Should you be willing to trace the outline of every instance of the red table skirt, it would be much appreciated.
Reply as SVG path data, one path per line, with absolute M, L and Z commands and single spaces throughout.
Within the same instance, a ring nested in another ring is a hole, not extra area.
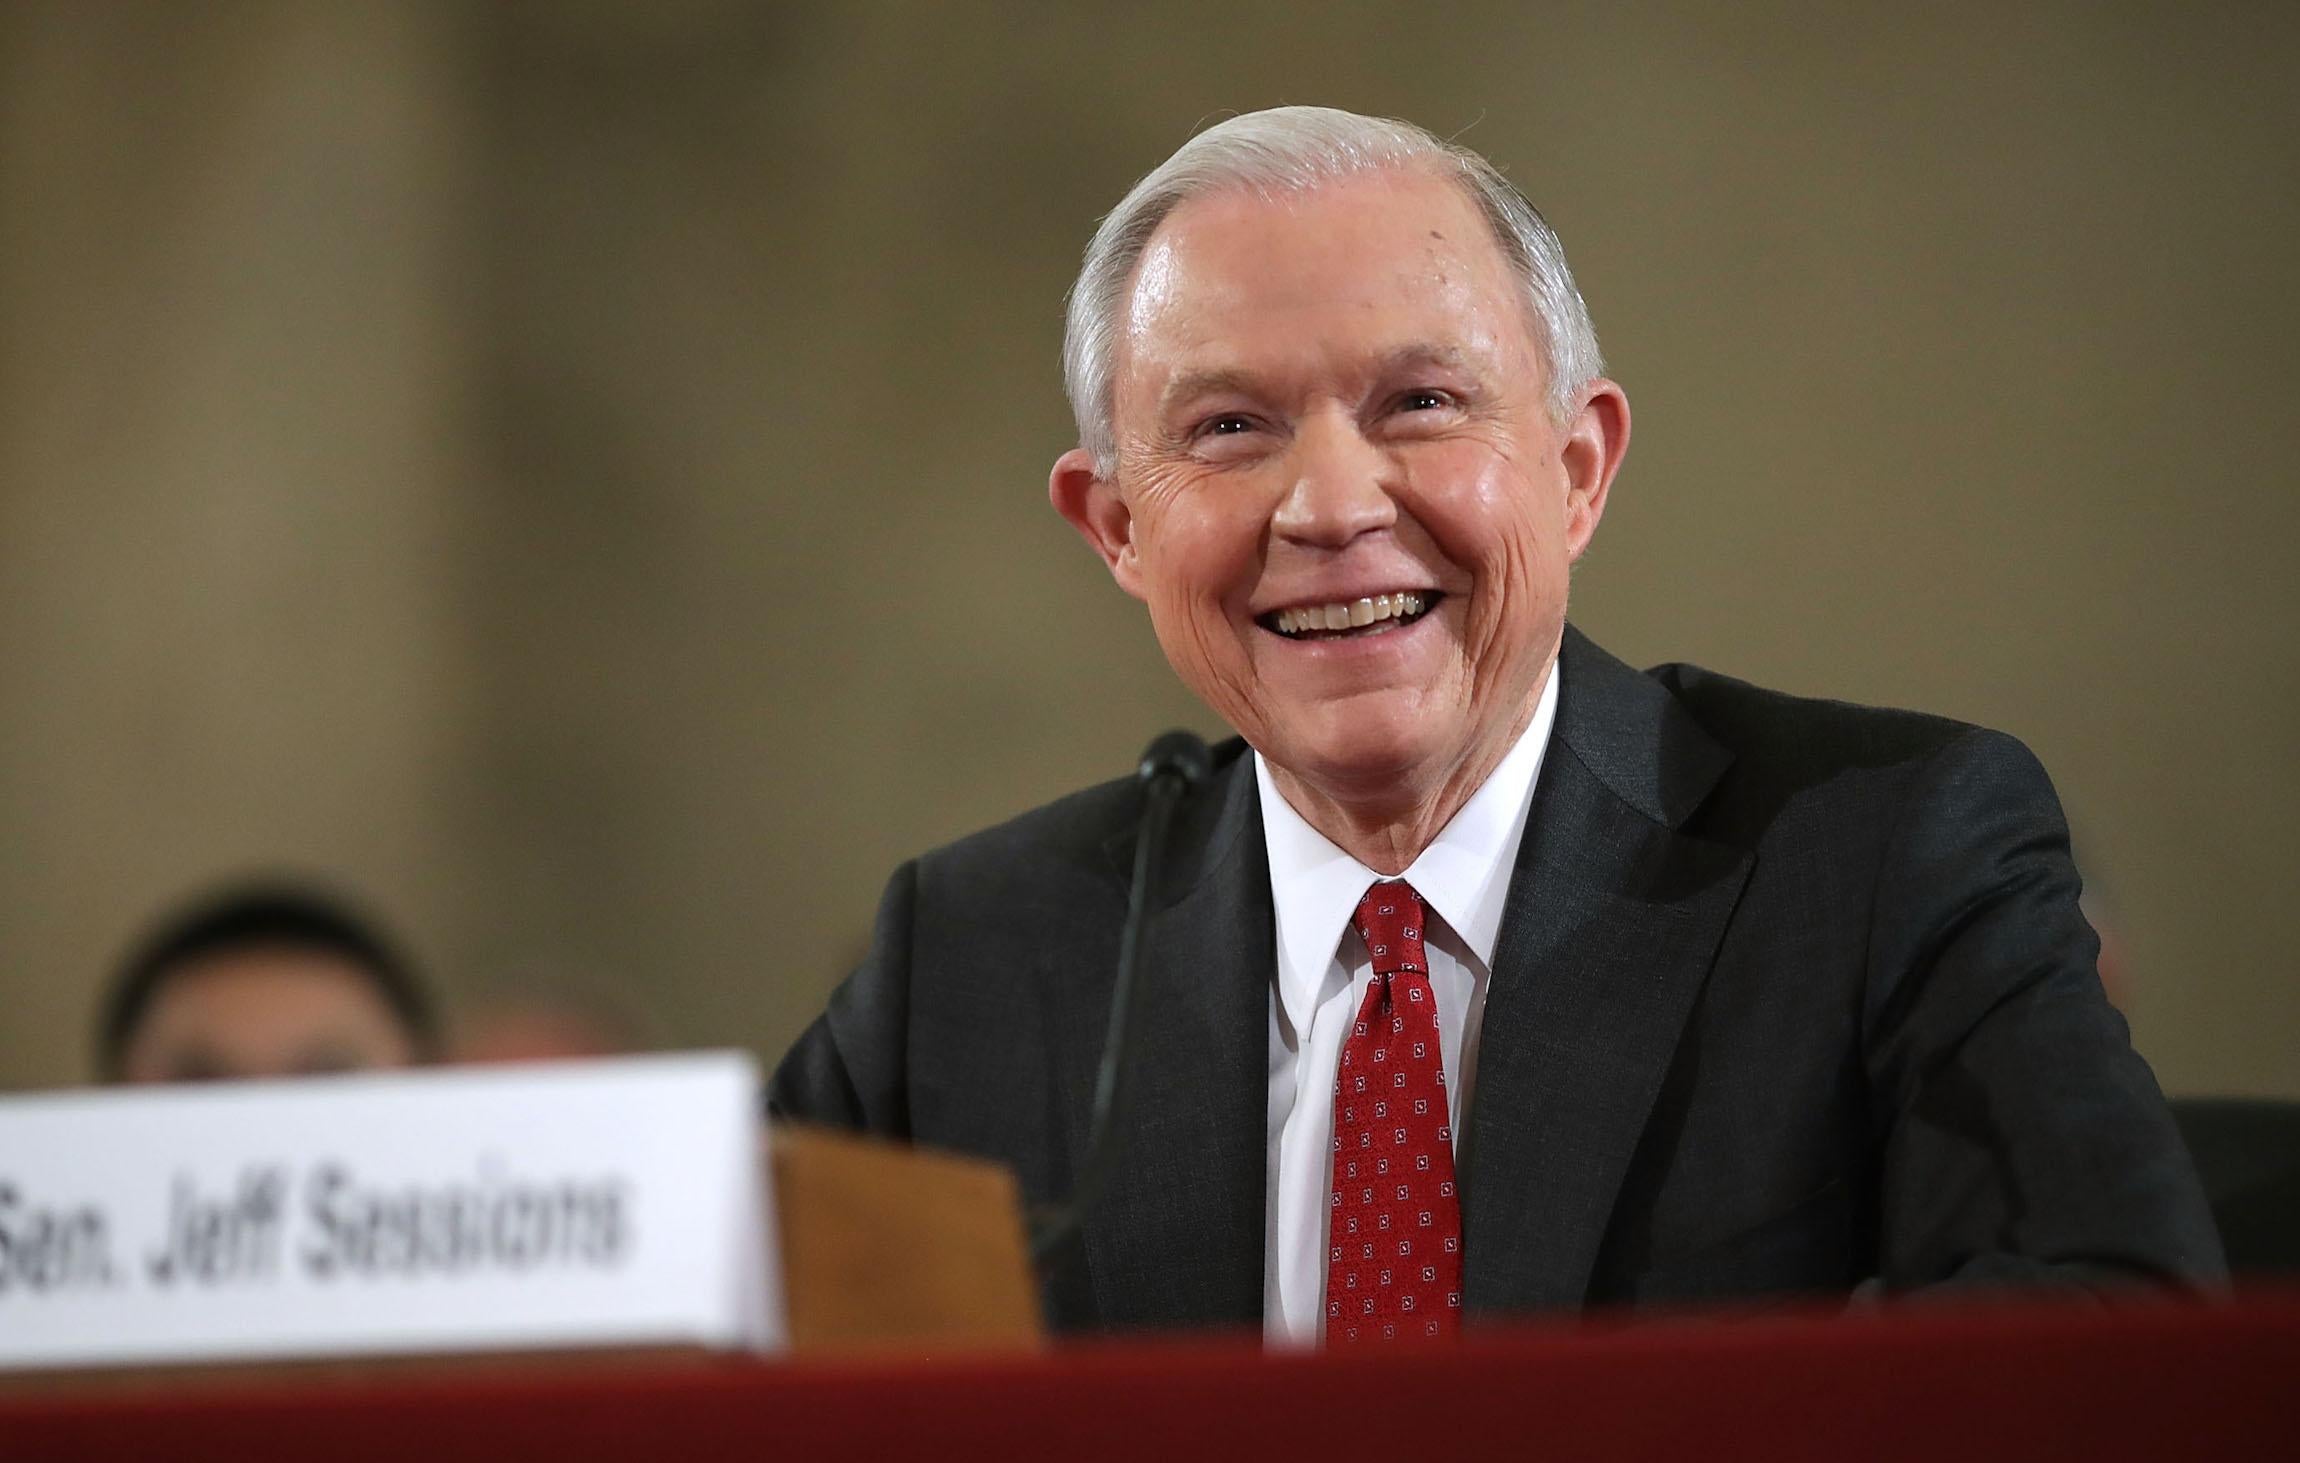
M 1841 1463 L 1978 1458 L 2087 1460 L 2300 1457 L 2300 1292 L 2216 1305 L 2135 1302 L 2104 1310 L 2063 1303 L 1916 1308 L 1849 1317 L 1810 1314 L 1588 1322 L 1478 1331 L 1462 1342 L 1356 1354 L 1262 1354 L 1254 1337 L 1096 1343 L 997 1356 L 579 1361 L 512 1368 L 446 1361 L 366 1375 L 206 1377 L 0 1393 L 0 1460 L 97 1459 L 229 1460 L 521 1460 L 791 1458 L 1214 1460 L 1345 1459 L 1355 1463 L 1449 1463 L 1457 1458 L 1830 1460 Z

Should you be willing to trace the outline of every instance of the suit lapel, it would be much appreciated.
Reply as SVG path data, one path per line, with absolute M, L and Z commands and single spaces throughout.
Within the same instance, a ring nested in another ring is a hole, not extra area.
M 1141 1028 L 1130 1035 L 1132 1096 L 1107 1191 L 1082 1228 L 1097 1311 L 1105 1326 L 1173 1326 L 1258 1322 L 1262 1311 L 1269 991 L 1275 959 L 1272 908 L 1251 759 L 1239 754 L 1183 807 L 1170 840 L 1168 874 L 1154 895 L 1140 978 L 1148 983 Z M 1066 1075 L 1074 1159 L 1082 1157 L 1103 1022 L 1107 1019 L 1112 972 L 1080 987 L 1092 1040 L 1071 1042 Z M 1130 876 L 1135 840 L 1131 832 L 1111 842 L 1108 850 L 1121 881 Z
M 1656 683 L 1605 655 L 1568 628 L 1557 733 L 1547 752 L 1510 888 L 1483 1020 L 1463 1158 L 1465 1301 L 1472 1311 L 1576 1307 L 1582 1303 L 1615 1198 L 1694 1001 L 1752 863 L 1747 852 L 1678 832 L 1730 760 Z

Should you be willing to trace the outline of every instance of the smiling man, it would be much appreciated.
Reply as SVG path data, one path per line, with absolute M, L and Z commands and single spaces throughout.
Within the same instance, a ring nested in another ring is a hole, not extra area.
M 2212 1283 L 2222 1268 L 2209 1216 L 2152 1078 L 2101 995 L 2062 818 L 2042 769 L 2011 739 L 1933 718 L 1789 698 L 1683 665 L 1636 673 L 1566 627 L 1569 574 L 1597 530 L 1631 427 L 1554 233 L 1486 161 L 1407 124 L 1287 107 L 1214 126 L 1139 183 L 1096 232 L 1071 300 L 1064 362 L 1081 440 L 1052 470 L 1051 502 L 1141 602 L 1176 673 L 1239 733 L 1181 815 L 1145 933 L 1148 1014 L 1137 1036 L 1138 1088 L 1107 1196 L 1047 1276 L 1048 1311 L 1062 1328 L 1255 1323 L 1276 1340 L 1352 1343 L 1454 1335 L 1467 1315 L 1977 1284 Z M 1131 781 L 1085 792 L 908 864 L 889 886 L 873 950 L 777 1072 L 775 1108 L 1005 1160 L 1036 1202 L 1065 1195 L 1082 1154 L 1141 804 Z

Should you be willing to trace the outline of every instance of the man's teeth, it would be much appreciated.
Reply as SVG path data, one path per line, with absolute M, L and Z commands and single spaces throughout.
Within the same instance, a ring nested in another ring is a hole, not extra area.
M 1425 607 L 1425 597 L 1420 593 L 1405 592 L 1382 595 L 1345 602 L 1283 610 L 1275 615 L 1275 626 L 1281 633 L 1292 634 L 1360 628 L 1386 620 L 1408 618 L 1421 613 Z

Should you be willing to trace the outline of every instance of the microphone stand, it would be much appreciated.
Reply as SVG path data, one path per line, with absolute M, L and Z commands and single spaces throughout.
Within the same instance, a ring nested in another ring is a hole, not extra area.
M 1121 1127 L 1131 1065 L 1126 1039 L 1130 1027 L 1137 1026 L 1145 988 L 1138 977 L 1144 923 L 1155 875 L 1161 863 L 1173 818 L 1183 798 L 1209 774 L 1211 757 L 1204 741 L 1185 730 L 1164 732 L 1146 748 L 1136 773 L 1144 788 L 1144 817 L 1133 865 L 1126 920 L 1123 926 L 1105 1043 L 1096 1079 L 1086 1155 L 1068 1201 L 1041 1209 L 1032 1220 L 1030 1246 L 1032 1262 L 1043 1274 L 1056 1250 L 1076 1232 L 1108 1183 Z

